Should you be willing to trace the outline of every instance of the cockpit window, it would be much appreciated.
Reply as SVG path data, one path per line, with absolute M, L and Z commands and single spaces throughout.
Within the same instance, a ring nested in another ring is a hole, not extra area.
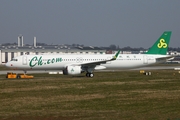
M 13 59 L 10 61 L 18 61 L 18 59 Z

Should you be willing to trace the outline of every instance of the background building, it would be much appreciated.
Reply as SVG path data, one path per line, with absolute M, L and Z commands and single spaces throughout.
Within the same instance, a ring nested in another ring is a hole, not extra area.
M 32 55 L 47 54 L 105 54 L 106 52 L 106 50 L 98 47 L 94 47 L 90 46 L 86 47 L 82 46 L 62 45 L 44 45 L 38 46 L 36 42 L 36 37 L 34 37 L 34 44 L 32 45 L 25 45 L 23 40 L 23 36 L 21 35 L 19 36 L 18 37 L 18 43 L 16 44 L 17 43 L 12 44 L 0 45 L 0 64 L 3 64 L 9 61 L 13 58 L 17 56 L 23 55 L 26 54 Z

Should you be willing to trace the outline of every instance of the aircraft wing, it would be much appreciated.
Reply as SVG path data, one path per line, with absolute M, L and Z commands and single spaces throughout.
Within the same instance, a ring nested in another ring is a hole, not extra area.
M 110 61 L 116 60 L 116 59 L 120 52 L 120 49 L 111 59 L 107 60 L 99 61 L 89 62 L 85 63 L 73 64 L 71 65 L 78 66 L 84 66 L 88 67 L 93 66 L 95 67 L 96 65 L 105 64 Z

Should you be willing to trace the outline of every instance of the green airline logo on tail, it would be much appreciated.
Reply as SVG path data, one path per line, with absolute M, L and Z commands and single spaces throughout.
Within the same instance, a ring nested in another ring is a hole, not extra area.
M 148 51 L 148 52 L 145 53 L 148 54 L 157 54 L 166 55 L 167 53 L 169 43 L 171 35 L 171 31 L 165 31 L 160 37 Z

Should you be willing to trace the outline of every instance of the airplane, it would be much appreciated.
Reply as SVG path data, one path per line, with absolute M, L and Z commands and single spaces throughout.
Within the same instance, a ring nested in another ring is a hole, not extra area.
M 89 77 L 94 77 L 93 71 L 98 70 L 109 69 L 113 70 L 118 69 L 129 69 L 141 67 L 158 63 L 166 62 L 165 61 L 173 56 L 167 55 L 167 51 L 171 35 L 171 31 L 165 31 L 149 50 L 146 53 L 142 54 L 120 54 L 120 50 L 116 54 L 112 54 L 90 55 L 83 55 L 63 54 L 51 55 L 53 54 L 45 55 L 24 55 L 13 58 L 12 60 L 6 63 L 6 67 L 16 70 L 23 70 L 26 74 L 26 71 L 33 70 L 62 70 L 64 75 L 77 75 L 86 72 L 86 76 Z

